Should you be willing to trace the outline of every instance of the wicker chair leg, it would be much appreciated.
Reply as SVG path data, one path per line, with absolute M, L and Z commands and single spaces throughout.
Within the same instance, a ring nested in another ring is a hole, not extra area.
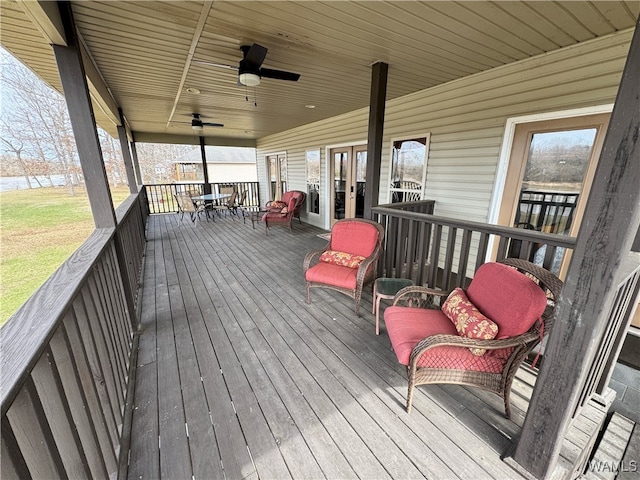
M 415 385 L 415 371 L 411 373 L 411 368 L 407 366 L 408 380 L 408 389 L 406 405 L 407 414 L 411 412 L 412 404 L 413 392 Z
M 359 317 L 359 311 L 361 302 L 362 294 L 362 287 L 360 287 L 356 289 L 355 296 L 355 303 L 356 301 L 355 310 L 355 315 Z
M 306 284 L 306 303 L 309 304 L 311 303 L 310 298 L 310 287 L 308 281 Z
M 507 419 L 511 419 L 510 398 L 510 389 L 509 389 L 505 391 L 503 396 L 505 409 L 505 414 Z

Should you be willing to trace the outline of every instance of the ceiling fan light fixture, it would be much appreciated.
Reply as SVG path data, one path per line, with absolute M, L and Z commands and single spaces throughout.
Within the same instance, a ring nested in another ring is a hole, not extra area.
M 261 81 L 260 75 L 253 73 L 249 72 L 239 73 L 239 80 L 241 84 L 250 87 L 259 85 Z

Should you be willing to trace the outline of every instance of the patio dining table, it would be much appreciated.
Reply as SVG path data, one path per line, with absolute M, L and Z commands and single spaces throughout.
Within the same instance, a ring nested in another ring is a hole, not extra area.
M 192 200 L 197 202 L 200 201 L 217 201 L 228 198 L 232 195 L 229 193 L 212 193 L 210 194 L 205 194 L 197 196 L 191 196 Z
M 208 220 L 209 216 L 209 212 L 213 210 L 212 203 L 206 203 L 208 202 L 212 202 L 219 206 L 221 200 L 231 197 L 231 193 L 210 193 L 191 197 L 192 201 L 197 204 L 201 202 L 205 204 L 205 210 Z

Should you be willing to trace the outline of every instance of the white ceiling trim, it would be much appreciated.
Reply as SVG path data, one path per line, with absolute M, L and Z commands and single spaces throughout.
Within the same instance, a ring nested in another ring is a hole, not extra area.
M 203 5 L 196 28 L 194 32 L 188 54 L 184 64 L 181 79 L 179 83 L 170 114 L 167 123 L 167 127 L 169 126 L 178 107 L 179 100 L 183 92 L 184 87 L 191 63 L 198 44 L 211 9 L 213 5 L 213 0 L 206 0 Z

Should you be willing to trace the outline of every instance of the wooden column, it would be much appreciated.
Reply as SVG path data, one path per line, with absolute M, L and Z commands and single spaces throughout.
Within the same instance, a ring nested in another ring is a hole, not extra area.
M 88 196 L 96 228 L 115 227 L 116 219 L 101 150 L 98 134 L 81 56 L 80 48 L 71 9 L 70 2 L 58 2 L 67 42 L 67 46 L 53 45 L 55 55 L 73 130 Z
M 96 228 L 117 228 L 117 222 L 101 150 L 95 119 L 91 102 L 70 2 L 58 2 L 58 4 L 68 46 L 53 45 L 55 55 L 73 130 L 84 178 Z M 134 326 L 136 315 L 133 299 L 133 286 L 129 285 L 126 269 L 126 258 L 120 237 L 116 232 L 114 242 L 128 310 Z M 128 147 L 123 150 L 123 156 L 128 151 Z M 129 167 L 126 174 L 130 177 Z M 131 160 L 129 156 L 129 166 L 131 166 Z M 135 189 L 135 179 L 132 183 Z M 126 131 L 124 135 L 126 141 Z
M 207 166 L 206 152 L 205 145 L 204 136 L 199 136 L 200 143 L 201 155 L 203 167 L 204 183 L 204 194 L 211 194 L 211 186 L 209 182 Z
M 606 328 L 618 281 L 621 274 L 620 264 L 627 261 L 640 221 L 640 21 L 635 31 L 606 137 L 563 291 L 558 304 L 555 324 L 550 336 L 544 359 L 518 444 L 511 459 L 535 477 L 541 479 L 550 477 L 558 459 L 563 439 L 577 406 L 603 332 Z
M 139 161 L 137 153 L 137 149 L 135 140 L 132 136 L 132 141 L 130 142 L 130 146 L 132 157 L 133 163 L 138 185 L 143 187 L 144 183 L 142 178 L 141 171 Z
M 370 105 L 368 131 L 367 161 L 366 174 L 366 187 L 364 201 L 364 218 L 371 219 L 371 208 L 378 205 L 380 182 L 380 175 L 384 121 L 388 64 L 381 62 L 377 62 L 372 67 L 372 73 L 370 97 Z
M 119 109 L 120 123 L 117 127 L 118 134 L 124 163 L 130 192 L 132 194 L 137 194 L 137 184 L 134 171 L 131 153 L 129 147 L 129 143 L 125 124 L 125 120 L 121 109 Z

